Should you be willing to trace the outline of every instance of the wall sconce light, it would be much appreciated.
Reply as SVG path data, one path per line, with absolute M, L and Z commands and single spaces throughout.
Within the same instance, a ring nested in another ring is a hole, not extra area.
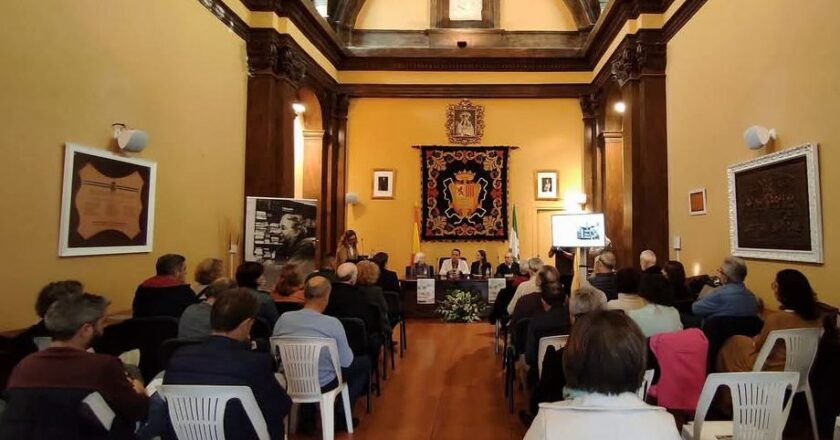
M 135 129 L 129 129 L 124 123 L 112 123 L 113 136 L 121 150 L 138 153 L 144 150 L 148 142 L 148 136 L 146 132 Z
M 762 126 L 755 125 L 747 128 L 744 133 L 744 139 L 746 144 L 749 149 L 759 149 L 765 146 L 777 137 L 775 129 L 768 129 Z
M 357 205 L 359 202 L 359 198 L 358 194 L 353 192 L 350 192 L 345 194 L 345 200 L 346 204 L 353 206 Z
M 306 109 L 305 105 L 297 102 L 292 104 L 293 111 L 298 115 L 300 115 L 304 113 Z
M 624 102 L 623 101 L 619 101 L 614 104 L 614 110 L 619 113 L 623 113 L 622 114 L 626 111 L 626 106 Z

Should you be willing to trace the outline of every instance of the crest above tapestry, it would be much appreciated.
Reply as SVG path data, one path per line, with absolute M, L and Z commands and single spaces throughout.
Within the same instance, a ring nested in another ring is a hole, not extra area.
M 463 241 L 494 240 L 503 241 L 508 239 L 508 162 L 510 149 L 515 147 L 499 146 L 477 147 L 421 146 L 422 223 L 420 227 L 421 237 L 423 241 Z
M 446 125 L 449 142 L 455 144 L 460 144 L 464 145 L 480 143 L 484 133 L 484 105 L 473 105 L 469 99 L 463 99 L 457 104 L 452 104 L 448 105 L 447 112 Z

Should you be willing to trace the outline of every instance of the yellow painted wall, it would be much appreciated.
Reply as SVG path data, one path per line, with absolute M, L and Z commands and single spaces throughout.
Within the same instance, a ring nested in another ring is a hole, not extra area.
M 840 113 L 840 48 L 836 23 L 840 13 L 840 2 L 832 0 L 814 0 L 805 8 L 790 9 L 790 3 L 780 0 L 709 0 L 668 45 L 668 66 L 667 70 L 670 233 L 682 235 L 682 260 L 690 274 L 713 272 L 730 249 L 726 169 L 730 164 L 757 157 L 769 151 L 747 151 L 741 135 L 749 125 L 757 124 L 778 129 L 779 136 L 773 152 L 812 141 L 820 143 L 820 153 L 825 265 L 815 265 L 749 260 L 747 285 L 767 300 L 772 298 L 770 284 L 777 270 L 790 267 L 801 270 L 808 276 L 822 300 L 840 306 L 840 293 L 837 289 L 837 272 L 840 268 L 840 235 L 834 226 L 840 221 L 840 198 L 833 192 L 840 184 L 840 133 L 837 129 L 837 118 Z M 692 217 L 688 216 L 687 193 L 689 189 L 707 187 L 709 215 Z
M 577 30 L 573 17 L 562 0 L 500 0 L 500 14 L 501 28 L 508 30 L 553 30 L 558 31 Z M 427 29 L 430 25 L 430 0 L 367 0 L 361 10 L 355 25 L 355 29 L 395 29 L 410 30 Z
M 223 257 L 228 231 L 241 231 L 243 202 L 246 77 L 244 44 L 198 2 L 162 0 L 79 0 L 44 3 L 24 1 L 0 1 L 0 16 L 5 17 L 0 32 L 0 148 L 4 165 L 0 178 L 0 199 L 4 205 L 0 224 L 0 277 L 6 286 L 0 300 L 0 330 L 20 328 L 36 321 L 32 305 L 40 287 L 51 280 L 77 278 L 91 290 L 113 299 L 112 311 L 129 309 L 135 286 L 154 271 L 155 258 L 166 252 L 184 253 L 191 269 L 199 259 L 210 256 Z M 94 147 L 110 146 L 110 124 L 120 121 L 149 132 L 150 140 L 147 151 L 134 156 L 158 162 L 154 252 L 150 254 L 65 258 L 57 258 L 64 144 L 65 140 Z
M 359 194 L 360 203 L 347 209 L 347 227 L 356 230 L 364 242 L 364 252 L 385 251 L 391 255 L 391 264 L 399 273 L 410 257 L 414 205 L 420 203 L 421 185 L 419 150 L 411 148 L 412 145 L 448 145 L 445 123 L 447 105 L 457 101 L 442 99 L 356 99 L 351 102 L 348 120 L 348 172 L 347 191 Z M 510 168 L 509 202 L 516 205 L 522 258 L 541 253 L 544 258 L 548 249 L 536 249 L 537 207 L 560 207 L 562 202 L 535 202 L 534 171 L 538 169 L 557 169 L 560 173 L 560 194 L 570 191 L 580 192 L 583 131 L 582 115 L 577 99 L 526 99 L 520 100 L 484 99 L 473 102 L 485 106 L 485 133 L 482 145 L 513 145 L 521 147 L 511 153 Z M 453 247 L 458 247 L 471 262 L 477 249 L 486 249 L 491 262 L 498 263 L 508 246 L 507 242 L 423 242 L 421 247 L 431 261 L 448 254 Z M 374 168 L 396 169 L 395 200 L 372 200 L 372 172 Z

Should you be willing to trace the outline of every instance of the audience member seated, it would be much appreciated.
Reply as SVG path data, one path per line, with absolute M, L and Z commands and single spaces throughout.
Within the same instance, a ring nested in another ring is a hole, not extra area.
M 506 252 L 504 256 L 504 261 L 497 268 L 495 273 L 495 277 L 513 278 L 520 273 L 520 268 L 518 263 L 514 261 L 513 256 L 511 252 Z
M 306 282 L 305 289 L 306 304 L 302 310 L 284 313 L 274 327 L 273 336 L 317 337 L 335 339 L 338 350 L 338 362 L 341 366 L 343 379 L 348 383 L 351 411 L 357 398 L 366 393 L 371 367 L 370 359 L 364 356 L 354 357 L 341 322 L 334 317 L 323 314 L 330 301 L 332 287 L 328 280 L 322 277 L 315 277 Z M 319 381 L 324 393 L 339 385 L 328 353 L 323 349 L 319 359 Z M 343 425 L 344 419 L 342 405 L 338 404 L 336 408 L 336 424 Z
M 753 338 L 737 335 L 730 337 L 724 344 L 717 357 L 717 372 L 744 372 L 751 371 L 758 355 L 771 331 L 804 328 L 819 328 L 821 324 L 818 311 L 816 295 L 807 279 L 800 271 L 787 269 L 778 272 L 771 286 L 776 298 L 782 306 L 780 310 L 766 313 L 761 333 Z M 782 342 L 777 342 L 764 365 L 764 371 L 784 371 L 786 349 Z
M 440 274 L 453 275 L 459 276 L 462 275 L 468 275 L 470 272 L 465 260 L 461 258 L 461 252 L 458 248 L 452 250 L 450 259 L 444 260 L 440 269 Z
M 619 270 L 616 274 L 616 287 L 618 292 L 617 299 L 610 300 L 607 305 L 607 309 L 612 310 L 622 310 L 626 312 L 644 307 L 646 305 L 646 301 L 638 295 L 638 289 L 640 278 L 639 272 L 633 268 L 625 268 Z
M 566 306 L 565 296 L 557 269 L 552 266 L 544 265 L 538 272 L 536 276 L 539 293 L 545 312 L 532 317 L 529 325 L 525 352 L 527 364 L 536 371 L 539 339 L 546 336 L 569 334 L 571 324 L 568 310 Z
M 113 356 L 88 352 L 96 338 L 101 337 L 105 324 L 105 313 L 110 301 L 101 296 L 86 293 L 66 295 L 54 302 L 43 319 L 53 339 L 49 348 L 25 357 L 14 369 L 9 379 L 7 392 L 10 397 L 5 415 L 25 415 L 26 406 L 38 403 L 27 401 L 25 390 L 36 389 L 81 389 L 100 393 L 108 405 L 122 422 L 133 422 L 145 419 L 148 409 L 148 402 L 143 384 L 139 380 L 131 379 L 120 360 Z M 10 420 L 6 418 L 3 422 L 4 429 L 16 430 L 20 435 L 5 438 L 31 438 L 33 419 Z M 76 417 L 76 414 L 55 414 L 56 418 Z M 16 395 L 15 390 L 25 391 Z
M 641 386 L 646 364 L 647 351 L 645 338 L 633 321 L 619 311 L 600 311 L 586 314 L 578 319 L 570 335 L 563 358 L 563 368 L 570 400 L 540 405 L 539 413 L 525 436 L 525 440 L 536 440 L 564 438 L 580 440 L 624 439 L 675 440 L 680 439 L 673 416 L 661 408 L 648 405 L 637 396 L 636 391 Z
M 224 268 L 222 260 L 214 258 L 208 258 L 203 260 L 196 266 L 194 278 L 196 283 L 194 291 L 200 300 L 203 300 L 205 296 L 204 290 L 215 281 L 223 277 L 224 275 Z
M 548 252 L 548 258 L 554 258 L 554 266 L 560 275 L 560 282 L 563 287 L 564 294 L 570 295 L 571 291 L 571 287 L 574 277 L 574 264 L 576 249 L 568 247 L 562 247 L 552 246 Z
M 544 265 L 543 261 L 538 258 L 530 258 L 524 268 L 528 275 L 528 280 L 520 283 L 517 287 L 511 300 L 507 307 L 508 314 L 512 315 L 517 303 L 519 299 L 525 295 L 540 291 L 536 285 L 536 276 L 539 271 Z
M 211 318 L 211 313 L 212 307 L 216 300 L 217 296 L 223 292 L 237 287 L 236 283 L 232 280 L 228 278 L 219 278 L 204 289 L 205 298 L 202 302 L 188 306 L 179 320 L 178 338 L 203 338 L 212 335 Z
M 346 262 L 355 262 L 359 260 L 359 254 L 357 249 L 358 237 L 354 230 L 346 230 L 340 238 L 336 254 L 336 261 L 338 265 L 340 265 Z
M 520 415 L 529 427 L 533 416 L 537 412 L 539 403 L 563 400 L 563 390 L 566 384 L 566 380 L 563 371 L 562 363 L 564 348 L 557 350 L 550 346 L 543 359 L 542 374 L 537 385 L 531 394 L 530 407 L 530 414 Z M 569 308 L 570 322 L 574 325 L 578 318 L 590 312 L 606 310 L 607 305 L 606 296 L 600 291 L 590 287 L 581 287 L 573 293 L 569 299 Z
M 640 263 L 641 271 L 646 274 L 661 274 L 662 268 L 657 265 L 657 257 L 655 253 L 651 250 L 646 250 L 640 253 Z
M 303 291 L 303 282 L 297 266 L 293 264 L 286 264 L 280 269 L 278 279 L 270 295 L 273 302 L 290 302 L 302 304 L 305 301 Z
M 693 304 L 692 309 L 694 315 L 704 319 L 723 316 L 741 317 L 756 316 L 758 312 L 758 303 L 754 294 L 744 286 L 744 281 L 747 275 L 747 266 L 743 259 L 732 256 L 727 256 L 718 270 L 718 275 L 723 285 L 713 291 Z
M 276 378 L 274 361 L 270 354 L 252 351 L 250 338 L 251 328 L 260 308 L 260 302 L 247 289 L 239 288 L 225 291 L 218 295 L 212 307 L 211 318 L 212 335 L 203 343 L 181 347 L 172 356 L 164 377 L 164 384 L 189 385 L 244 385 L 250 387 L 264 418 L 272 440 L 284 440 L 284 419 L 291 407 L 291 400 Z M 248 418 L 238 402 L 229 402 L 225 416 L 225 435 L 227 439 L 246 439 L 257 438 Z
M 410 268 L 410 276 L 413 276 L 415 278 L 428 278 L 434 276 L 434 267 L 426 263 L 426 256 L 424 252 L 419 252 L 414 255 L 413 264 Z
M 379 267 L 371 261 L 362 261 L 357 264 L 357 286 L 363 295 L 367 303 L 376 307 L 379 312 L 381 327 L 386 334 L 390 334 L 391 330 L 390 326 L 390 322 L 387 315 L 388 307 L 382 288 L 376 284 L 380 276 Z
M 136 290 L 132 306 L 134 317 L 168 316 L 178 318 L 188 306 L 198 302 L 197 297 L 186 281 L 186 262 L 183 256 L 175 254 L 167 254 L 158 258 L 156 265 L 156 271 L 157 275 L 144 281 Z
M 613 300 L 617 299 L 617 291 L 615 270 L 616 262 L 615 254 L 610 251 L 604 251 L 594 259 L 594 265 L 593 276 L 589 278 L 590 284 L 597 289 L 605 293 L 608 300 Z
M 387 269 L 387 264 L 389 260 L 389 255 L 384 252 L 377 252 L 370 260 L 378 266 L 380 274 L 377 284 L 384 291 L 399 293 L 402 291 L 399 281 L 399 278 L 395 272 Z
M 34 338 L 51 338 L 51 334 L 47 328 L 44 319 L 50 306 L 58 300 L 70 295 L 75 295 L 83 293 L 84 288 L 81 282 L 73 280 L 68 280 L 64 281 L 52 282 L 41 289 L 35 303 L 35 310 L 37 315 L 40 319 L 37 323 L 28 328 L 14 338 L 14 343 L 17 352 L 15 355 L 17 359 L 21 359 L 26 355 L 34 352 L 41 348 L 37 346 Z
M 661 274 L 646 273 L 642 275 L 639 284 L 639 296 L 648 303 L 640 308 L 627 311 L 627 315 L 639 326 L 646 338 L 659 334 L 682 330 L 683 326 L 678 311 L 673 307 L 666 305 L 668 300 L 671 296 L 671 286 L 667 279 Z
M 331 294 L 329 296 L 329 302 L 324 313 L 328 315 L 340 318 L 358 318 L 363 321 L 368 332 L 368 337 L 376 339 L 377 335 L 372 334 L 372 329 L 381 329 L 381 318 L 369 308 L 365 296 L 356 285 L 358 277 L 358 270 L 356 265 L 352 263 L 343 263 L 337 269 L 338 282 L 332 284 Z M 381 334 L 378 340 L 381 344 Z
M 476 261 L 472 262 L 470 268 L 470 273 L 475 276 L 485 276 L 489 278 L 492 273 L 492 265 L 488 262 L 486 252 L 483 250 L 478 250 L 476 256 Z
M 337 282 L 337 277 L 335 271 L 337 266 L 336 261 L 336 256 L 333 254 L 327 254 L 321 257 L 320 266 L 318 270 L 307 275 L 306 279 L 307 281 L 311 278 L 315 276 L 321 276 L 333 283 Z
M 543 313 L 548 309 L 548 305 L 542 299 L 542 291 L 553 287 L 551 284 L 543 286 L 542 281 L 549 278 L 554 279 L 559 283 L 559 273 L 556 277 L 552 274 L 543 274 L 543 272 L 550 272 L 553 267 L 547 265 L 542 267 L 535 278 L 536 284 L 538 291 L 524 295 L 518 300 L 513 312 L 510 317 L 511 326 L 515 328 L 517 322 L 523 319 L 529 319 L 534 317 Z M 553 270 L 556 274 L 556 269 Z M 561 288 L 561 294 L 563 293 Z
M 260 305 L 257 317 L 263 320 L 271 329 L 279 317 L 279 314 L 270 294 L 260 289 L 265 282 L 264 271 L 264 267 L 261 263 L 255 262 L 244 262 L 237 267 L 236 276 L 236 281 L 239 287 L 244 288 L 258 301 Z
M 676 304 L 687 302 L 692 302 L 696 300 L 696 296 L 690 292 L 686 283 L 686 276 L 684 266 L 680 261 L 670 260 L 664 266 L 662 273 L 668 280 L 672 287 L 673 297 Z

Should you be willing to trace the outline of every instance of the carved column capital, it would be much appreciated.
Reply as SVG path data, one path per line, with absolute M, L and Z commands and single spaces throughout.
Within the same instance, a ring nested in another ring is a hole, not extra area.
M 306 76 L 306 63 L 304 57 L 297 49 L 286 42 L 273 30 L 252 32 L 251 38 L 247 45 L 249 75 L 255 75 L 268 74 L 287 81 L 296 86 Z
M 596 93 L 591 93 L 579 96 L 580 104 L 584 120 L 597 118 L 600 113 L 600 107 L 599 98 Z
M 661 75 L 665 73 L 666 57 L 666 45 L 658 39 L 644 38 L 636 37 L 626 40 L 619 49 L 617 58 L 611 64 L 611 74 L 622 88 L 630 80 L 637 80 L 646 75 Z

